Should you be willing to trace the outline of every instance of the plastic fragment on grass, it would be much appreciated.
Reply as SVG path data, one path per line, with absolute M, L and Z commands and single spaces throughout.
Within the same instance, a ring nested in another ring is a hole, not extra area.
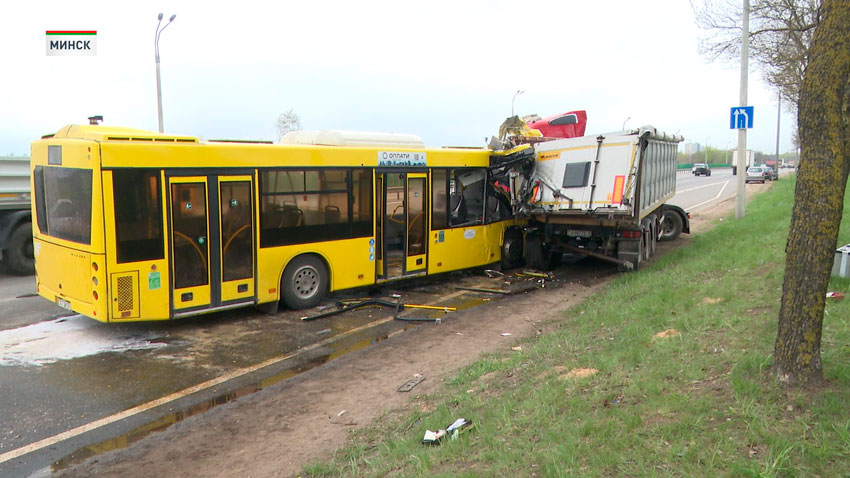
M 826 298 L 828 298 L 832 299 L 836 301 L 844 299 L 844 294 L 840 292 L 833 292 L 831 291 L 826 293 Z
M 588 377 L 594 375 L 598 373 L 598 369 L 592 368 L 572 368 L 569 372 L 562 376 L 562 378 L 569 379 L 583 378 Z
M 513 346 L 515 347 L 511 347 L 511 350 L 516 352 L 520 352 L 522 351 L 522 347 L 520 346 Z
M 680 336 L 681 332 L 676 329 L 668 329 L 661 332 L 656 333 L 653 338 L 653 343 L 657 339 L 665 339 Z
M 438 445 L 446 436 L 450 436 L 450 440 L 456 440 L 459 435 L 467 430 L 472 428 L 473 425 L 471 421 L 463 418 L 458 418 L 457 420 L 447 427 L 436 431 L 426 430 L 422 442 L 423 444 Z

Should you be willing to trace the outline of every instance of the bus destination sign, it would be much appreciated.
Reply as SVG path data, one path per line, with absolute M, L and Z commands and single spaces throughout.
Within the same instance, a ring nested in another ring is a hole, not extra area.
M 405 152 L 383 151 L 378 151 L 378 166 L 403 167 L 426 167 L 426 153 L 422 152 Z

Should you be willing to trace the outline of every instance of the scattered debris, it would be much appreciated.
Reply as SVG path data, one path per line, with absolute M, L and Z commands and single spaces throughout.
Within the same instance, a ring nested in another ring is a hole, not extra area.
M 721 298 L 717 298 L 705 297 L 701 302 L 701 304 L 714 304 L 722 302 L 725 299 Z
M 323 329 L 317 332 L 316 335 L 320 335 L 318 336 L 329 334 L 333 331 L 329 328 L 325 329 Z
M 402 321 L 413 322 L 433 322 L 440 324 L 442 319 L 436 318 L 400 317 L 398 314 L 406 308 L 441 310 L 446 313 L 458 310 L 454 307 L 422 305 L 414 304 L 402 304 L 400 295 L 394 293 L 391 297 L 395 302 L 374 298 L 347 300 L 338 301 L 336 305 L 337 309 L 324 312 L 311 316 L 300 317 L 302 321 L 309 321 L 332 316 L 363 307 L 374 306 L 387 307 L 395 310 L 394 319 Z
M 445 312 L 456 311 L 457 309 L 456 307 L 442 306 L 421 305 L 409 304 L 403 304 L 404 308 L 426 309 L 431 310 L 441 310 Z
M 495 270 L 488 269 L 484 270 L 485 274 L 490 278 L 492 278 L 500 276 L 504 276 L 504 273 L 501 272 L 496 270 Z
M 509 336 L 513 335 L 509 332 L 504 332 L 500 334 L 502 335 L 500 336 Z
M 624 396 L 622 395 L 618 395 L 618 396 L 610 401 L 608 399 L 604 399 L 603 402 L 603 407 L 609 407 L 613 405 L 619 405 L 623 403 L 624 401 Z
M 436 431 L 426 430 L 425 434 L 422 440 L 422 444 L 438 445 L 445 436 L 450 436 L 450 440 L 456 440 L 459 435 L 467 430 L 471 429 L 473 426 L 472 422 L 463 418 L 459 418 L 446 428 Z
M 418 384 L 425 380 L 425 376 L 419 373 L 415 373 L 410 380 L 409 380 L 397 389 L 398 392 L 408 392 L 414 388 Z
M 521 346 L 515 346 L 510 348 L 512 349 L 510 350 L 517 352 L 521 352 L 523 350 Z
M 544 272 L 529 270 L 524 270 L 516 275 L 522 276 L 526 276 L 543 279 L 552 280 L 555 278 L 554 274 L 550 272 Z
M 655 334 L 653 338 L 653 343 L 657 339 L 663 339 L 680 336 L 681 332 L 676 329 L 669 329 Z
M 455 289 L 458 290 L 464 290 L 468 291 L 488 293 L 497 294 L 508 295 L 512 293 L 511 291 L 502 290 L 494 289 L 480 288 L 466 287 L 456 286 Z
M 346 413 L 347 411 L 348 410 L 344 410 L 340 411 L 337 415 L 337 417 L 339 417 Z
M 826 293 L 826 298 L 828 298 L 832 299 L 836 301 L 844 299 L 844 294 L 840 292 L 833 292 L 831 291 Z

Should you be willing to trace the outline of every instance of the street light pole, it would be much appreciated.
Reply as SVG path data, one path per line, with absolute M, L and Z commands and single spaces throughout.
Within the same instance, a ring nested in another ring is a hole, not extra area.
M 705 154 L 704 161 L 706 164 L 707 166 L 709 163 L 709 148 L 708 143 L 710 139 L 710 137 L 707 137 L 705 141 Z
M 745 179 L 747 148 L 747 130 L 741 127 L 738 131 L 737 183 L 736 204 L 736 218 L 740 219 L 745 216 L 745 207 L 746 203 L 745 188 Z M 740 107 L 746 106 L 747 102 L 748 78 L 749 23 L 750 5 L 749 0 L 743 0 L 742 31 L 741 65 L 740 78 Z
M 514 103 L 517 96 L 524 93 L 524 90 L 517 90 L 515 94 L 513 95 L 511 107 L 511 117 L 515 116 L 514 115 Z
M 171 16 L 167 24 L 160 29 L 161 22 L 163 18 L 163 14 L 159 12 L 158 19 L 158 23 L 155 38 L 155 51 L 156 73 L 157 98 L 158 110 L 158 125 L 160 133 L 164 132 L 163 123 L 161 87 L 160 64 L 160 59 L 158 43 L 162 31 L 176 18 L 176 14 Z
M 774 166 L 778 179 L 779 165 L 778 161 L 779 159 L 779 144 L 781 109 L 781 93 L 778 93 L 777 116 L 776 146 L 776 150 Z
M 625 131 L 625 126 L 627 122 L 628 121 L 632 118 L 630 116 L 626 118 L 623 123 L 621 131 Z

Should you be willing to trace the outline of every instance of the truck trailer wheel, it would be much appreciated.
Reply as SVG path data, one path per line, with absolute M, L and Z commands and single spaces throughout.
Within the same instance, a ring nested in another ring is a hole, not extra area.
M 281 283 L 281 293 L 285 304 L 291 309 L 298 310 L 309 308 L 317 305 L 326 294 L 328 287 L 328 274 L 327 269 L 321 259 L 312 255 L 303 255 L 293 259 L 285 269 Z
M 521 266 L 523 261 L 523 237 L 521 231 L 514 229 L 506 231 L 504 238 L 504 242 L 502 248 L 501 267 L 503 270 L 512 269 Z
M 664 211 L 662 220 L 661 229 L 659 236 L 659 241 L 669 241 L 674 240 L 681 234 L 683 227 L 683 221 L 679 214 L 673 211 Z
M 34 261 L 33 250 L 32 227 L 30 222 L 25 222 L 18 225 L 10 237 L 8 245 L 4 257 L 8 269 L 15 274 L 22 275 L 30 275 L 34 274 Z

